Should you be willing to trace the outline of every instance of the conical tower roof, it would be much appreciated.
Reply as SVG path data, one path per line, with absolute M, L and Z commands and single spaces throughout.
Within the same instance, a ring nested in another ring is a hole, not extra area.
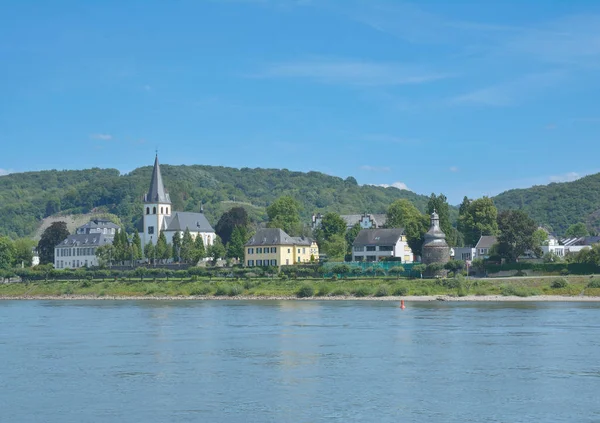
M 170 198 L 168 193 L 166 193 L 163 182 L 157 154 L 156 156 L 149 189 L 147 195 L 145 193 L 144 202 L 149 203 L 165 203 L 170 204 Z

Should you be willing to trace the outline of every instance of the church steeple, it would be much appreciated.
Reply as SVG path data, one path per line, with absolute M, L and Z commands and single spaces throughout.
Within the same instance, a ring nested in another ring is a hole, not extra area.
M 145 194 L 144 199 L 144 203 L 158 203 L 171 204 L 169 194 L 165 190 L 159 166 L 158 155 L 156 155 L 152 176 L 149 189 L 147 194 Z

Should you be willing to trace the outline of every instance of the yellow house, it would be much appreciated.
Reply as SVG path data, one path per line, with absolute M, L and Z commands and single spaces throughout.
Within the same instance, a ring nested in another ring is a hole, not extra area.
M 280 229 L 274 228 L 260 229 L 245 245 L 245 265 L 249 267 L 254 267 L 275 266 L 279 267 L 301 263 L 307 263 L 318 260 L 319 256 L 318 246 L 314 240 L 306 237 L 292 237 Z

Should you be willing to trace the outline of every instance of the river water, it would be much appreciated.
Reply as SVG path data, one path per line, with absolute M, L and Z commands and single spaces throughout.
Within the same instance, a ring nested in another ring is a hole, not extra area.
M 410 303 L 402 311 L 396 302 L 352 301 L 0 301 L 0 422 L 495 422 L 600 422 L 600 303 Z

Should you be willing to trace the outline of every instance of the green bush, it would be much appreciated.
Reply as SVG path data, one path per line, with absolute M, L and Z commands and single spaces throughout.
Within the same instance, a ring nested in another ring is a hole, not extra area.
M 218 285 L 216 290 L 214 294 L 214 296 L 228 296 L 230 291 L 230 287 L 227 285 Z
M 242 295 L 243 291 L 242 287 L 241 286 L 236 284 L 236 285 L 231 286 L 230 291 L 229 289 L 228 295 L 232 297 Z
M 296 295 L 299 298 L 306 298 L 314 296 L 314 289 L 312 285 L 307 283 L 305 283 L 297 290 Z
M 558 278 L 560 279 L 555 279 L 551 284 L 551 288 L 555 289 L 566 288 L 569 284 L 567 280 L 563 278 Z
M 199 286 L 195 286 L 190 290 L 189 295 L 192 296 L 201 296 L 208 295 L 211 291 L 210 287 L 207 285 L 201 285 Z
M 521 270 L 518 270 L 514 276 L 520 277 L 525 276 L 527 276 L 527 273 Z
M 600 279 L 593 278 L 587 285 L 587 288 L 600 288 Z
M 570 274 L 570 273 L 568 269 L 566 267 L 565 269 L 561 269 L 559 273 L 561 274 L 559 275 L 566 276 Z
M 389 296 L 390 294 L 390 289 L 388 285 L 380 285 L 377 289 L 374 295 L 377 297 L 382 297 Z
M 404 296 L 408 294 L 409 290 L 407 286 L 401 285 L 394 288 L 393 295 L 396 296 Z
M 327 285 L 321 285 L 319 288 L 319 289 L 316 294 L 318 296 L 328 296 L 331 291 L 330 287 Z
M 356 297 L 365 297 L 370 295 L 373 293 L 371 287 L 365 285 L 361 285 L 356 288 L 352 291 L 352 294 Z
M 519 287 L 512 285 L 504 285 L 500 287 L 501 295 L 506 296 L 513 296 L 526 297 L 531 296 L 537 294 L 535 292 L 524 287 Z
M 348 292 L 346 291 L 342 288 L 337 288 L 331 292 L 331 295 L 334 296 L 348 296 Z

